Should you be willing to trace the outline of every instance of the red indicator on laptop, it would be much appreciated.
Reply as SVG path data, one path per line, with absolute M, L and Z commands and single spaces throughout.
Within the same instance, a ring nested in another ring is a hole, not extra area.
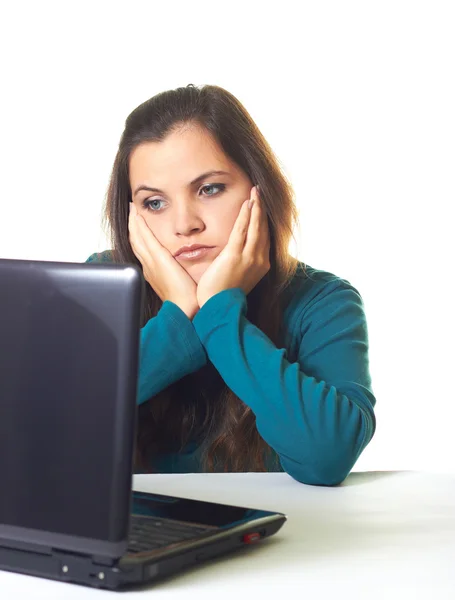
M 243 537 L 243 542 L 246 544 L 251 544 L 256 542 L 260 540 L 261 538 L 261 534 L 259 533 L 248 533 L 250 534 L 245 534 Z

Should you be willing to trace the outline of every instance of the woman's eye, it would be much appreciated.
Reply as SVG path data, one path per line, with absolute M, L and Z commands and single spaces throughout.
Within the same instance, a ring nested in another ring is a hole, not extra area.
M 155 212 L 161 210 L 162 208 L 161 203 L 164 201 L 159 199 L 154 199 L 152 200 L 148 200 L 144 201 L 144 206 L 145 208 Z
M 212 196 L 224 190 L 226 186 L 224 185 L 226 184 L 207 184 L 202 187 L 200 191 L 204 194 L 201 194 L 207 196 Z

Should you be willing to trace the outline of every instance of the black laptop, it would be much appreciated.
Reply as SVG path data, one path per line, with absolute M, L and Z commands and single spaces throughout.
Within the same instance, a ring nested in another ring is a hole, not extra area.
M 142 275 L 134 265 L 86 264 L 0 259 L 0 569 L 110 589 L 145 583 L 179 571 L 188 566 L 257 541 L 278 531 L 287 518 L 283 514 L 147 493 L 132 492 L 132 484 L 141 303 L 144 294 Z

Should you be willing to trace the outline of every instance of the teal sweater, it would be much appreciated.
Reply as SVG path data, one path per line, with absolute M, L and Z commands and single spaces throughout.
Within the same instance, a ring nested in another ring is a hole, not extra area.
M 269 470 L 283 470 L 300 482 L 317 485 L 336 485 L 345 479 L 375 432 L 374 397 L 369 373 L 368 332 L 362 299 L 358 291 L 347 281 L 327 272 L 306 265 L 306 275 L 301 267 L 288 289 L 289 300 L 283 316 L 285 336 L 284 348 L 277 348 L 266 335 L 246 319 L 247 297 L 240 288 L 225 290 L 210 298 L 191 321 L 177 305 L 168 301 L 164 302 L 156 317 L 149 320 L 141 330 L 138 403 L 153 402 L 153 396 L 177 380 L 200 369 L 210 360 L 229 388 L 255 412 L 257 430 L 279 459 Z M 189 446 L 184 452 L 160 457 L 154 467 L 164 473 L 201 472 L 201 449 Z M 111 253 L 107 251 L 89 256 L 87 262 L 111 262 Z

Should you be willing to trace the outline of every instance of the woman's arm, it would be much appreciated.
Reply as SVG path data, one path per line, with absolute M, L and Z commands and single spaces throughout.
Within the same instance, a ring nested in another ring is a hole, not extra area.
M 156 317 L 149 320 L 141 330 L 140 337 L 140 361 L 137 402 L 141 404 L 186 375 L 198 370 L 206 364 L 207 360 L 206 353 L 190 320 L 178 306 L 171 302 L 165 301 Z
M 316 297 L 304 308 L 297 302 L 294 315 L 291 336 L 297 340 L 297 362 L 288 362 L 285 349 L 278 349 L 264 333 L 246 319 L 246 296 L 240 288 L 226 290 L 211 297 L 194 318 L 193 324 L 211 360 L 227 384 L 255 413 L 258 431 L 265 441 L 278 453 L 283 469 L 300 482 L 318 485 L 335 485 L 344 480 L 374 433 L 375 423 L 373 408 L 375 401 L 371 388 L 368 361 L 368 335 L 362 300 L 359 294 L 352 286 L 337 282 L 324 285 Z
M 171 384 L 188 374 L 196 371 L 206 364 L 207 360 L 206 353 L 190 320 L 178 306 L 172 302 L 165 301 L 155 318 L 150 319 L 140 331 L 140 355 L 137 402 L 141 404 L 151 398 Z M 86 262 L 112 262 L 109 251 L 91 255 Z

